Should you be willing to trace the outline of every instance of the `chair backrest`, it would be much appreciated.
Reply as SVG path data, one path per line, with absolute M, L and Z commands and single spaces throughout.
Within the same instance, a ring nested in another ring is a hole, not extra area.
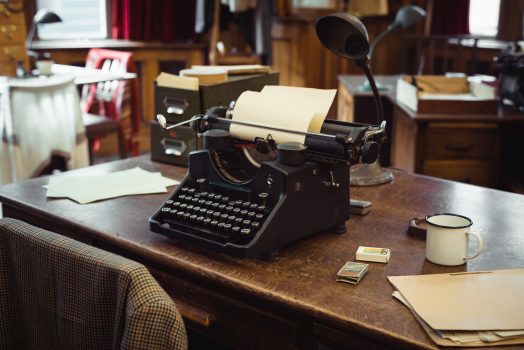
M 166 292 L 162 289 L 143 265 L 119 256 L 14 219 L 0 219 L 0 315 L 0 349 L 187 349 L 187 338 L 182 318 L 175 305 Z
M 105 115 L 115 120 L 121 120 L 126 118 L 130 118 L 131 124 L 131 138 L 129 147 L 131 152 L 135 156 L 139 154 L 138 141 L 141 119 L 141 101 L 139 93 L 139 88 L 137 79 L 122 81 L 110 81 L 102 82 L 85 86 L 82 91 L 82 103 L 84 111 L 89 113 Z M 86 60 L 86 67 L 98 69 L 109 72 L 125 72 L 136 73 L 137 71 L 133 58 L 133 53 L 113 50 L 93 48 L 89 50 Z
M 68 169 L 83 167 L 88 165 L 87 146 L 78 93 L 76 86 L 70 77 L 53 76 L 45 79 L 30 79 L 8 82 L 3 86 L 2 111 L 3 127 L 0 127 L 0 134 L 4 135 L 1 141 L 4 145 L 0 147 L 0 183 L 4 183 L 24 180 L 39 175 L 41 170 L 47 165 L 53 155 L 62 155 L 67 161 Z
M 403 71 L 408 74 L 443 74 L 450 72 L 466 73 L 467 75 L 471 75 L 479 73 L 489 74 L 491 69 L 492 57 L 481 57 L 481 51 L 478 45 L 479 41 L 487 38 L 482 36 L 464 35 L 406 35 L 402 41 L 404 46 Z

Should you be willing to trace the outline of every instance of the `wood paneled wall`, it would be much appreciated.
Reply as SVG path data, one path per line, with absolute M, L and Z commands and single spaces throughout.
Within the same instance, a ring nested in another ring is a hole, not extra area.
M 338 57 L 323 47 L 316 35 L 314 24 L 314 19 L 309 19 L 293 17 L 275 18 L 273 25 L 273 57 L 274 61 L 273 68 L 280 73 L 280 84 L 284 85 L 313 87 L 318 88 L 337 88 L 337 76 L 341 74 L 362 74 L 361 70 L 353 62 Z M 402 60 L 402 47 L 401 42 L 402 30 L 391 34 L 384 38 L 376 48 L 371 62 L 372 70 L 375 74 L 396 74 L 401 73 L 403 68 Z M 362 20 L 368 31 L 370 42 L 392 22 L 397 8 L 405 3 L 418 3 L 423 8 L 425 1 L 392 1 L 397 5 L 390 11 L 390 15 L 364 18 Z M 422 34 L 424 30 L 424 20 L 406 31 L 413 34 Z

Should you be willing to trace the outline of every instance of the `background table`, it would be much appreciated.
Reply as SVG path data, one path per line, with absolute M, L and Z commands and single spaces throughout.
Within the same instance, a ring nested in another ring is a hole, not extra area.
M 516 191 L 520 183 L 524 184 L 524 163 L 521 158 L 524 147 L 524 114 L 518 113 L 507 107 L 500 107 L 496 113 L 418 113 L 408 108 L 396 99 L 396 82 L 400 76 L 379 76 L 375 79 L 391 87 L 389 91 L 381 92 L 387 126 L 388 140 L 381 155 L 382 164 L 409 171 L 473 184 Z M 339 76 L 339 86 L 338 119 L 360 122 L 376 123 L 372 92 L 360 91 L 359 86 L 367 79 L 362 76 Z

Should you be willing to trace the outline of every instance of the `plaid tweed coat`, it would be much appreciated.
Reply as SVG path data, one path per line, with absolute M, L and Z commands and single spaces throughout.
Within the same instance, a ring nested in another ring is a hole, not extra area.
M 62 236 L 13 219 L 0 219 L 0 349 L 187 349 L 187 342 L 185 328 L 181 317 L 173 302 L 143 265 Z

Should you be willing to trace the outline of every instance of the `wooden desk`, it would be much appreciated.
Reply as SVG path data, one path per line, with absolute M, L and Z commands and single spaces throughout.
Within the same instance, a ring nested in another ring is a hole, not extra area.
M 138 64 L 139 76 L 143 98 L 143 110 L 144 120 L 148 121 L 154 118 L 154 98 L 153 85 L 154 81 L 162 69 L 162 64 L 170 62 L 179 62 L 182 68 L 189 68 L 193 65 L 199 65 L 204 64 L 204 50 L 202 45 L 192 44 L 176 44 L 154 43 L 139 42 L 123 40 L 54 40 L 52 41 L 34 41 L 30 49 L 37 51 L 50 52 L 53 60 L 58 63 L 63 64 L 73 64 L 84 63 L 90 48 L 103 48 L 133 52 L 133 59 Z
M 389 143 L 390 151 L 389 162 L 384 159 L 383 163 L 409 171 L 479 185 L 507 189 L 512 178 L 524 176 L 524 166 L 517 160 L 524 145 L 522 135 L 524 135 L 524 114 L 519 114 L 507 108 L 500 108 L 497 113 L 468 114 L 437 114 L 417 113 L 396 100 L 395 93 L 397 76 L 376 76 L 377 81 L 390 85 L 392 89 L 383 94 L 385 118 L 389 126 Z M 375 115 L 371 92 L 360 92 L 357 87 L 365 80 L 364 76 L 339 76 L 339 119 L 361 122 L 375 122 L 369 116 L 370 112 Z
M 422 274 L 524 267 L 524 217 L 524 196 L 395 171 L 395 179 L 392 183 L 368 188 L 354 188 L 352 197 L 371 200 L 374 206 L 368 215 L 352 217 L 347 223 L 348 232 L 344 234 L 324 233 L 301 241 L 281 250 L 281 259 L 275 262 L 234 258 L 175 241 L 149 231 L 148 218 L 167 198 L 168 194 L 123 197 L 82 206 L 66 199 L 47 199 L 42 185 L 49 183 L 46 177 L 0 187 L 0 198 L 5 216 L 17 218 L 142 262 L 149 268 L 178 304 L 189 327 L 240 349 L 329 349 L 333 348 L 356 349 L 426 349 L 435 347 L 408 310 L 391 296 L 393 289 L 385 277 L 391 275 Z M 435 265 L 425 260 L 425 242 L 405 234 L 410 218 L 437 212 L 455 212 L 471 217 L 476 231 L 485 237 L 485 252 L 463 266 L 449 268 Z M 389 264 L 370 263 L 368 273 L 358 286 L 335 282 L 336 271 L 348 260 L 353 260 L 358 245 L 389 247 L 393 253 Z M 137 166 L 180 179 L 187 169 L 150 162 L 147 155 L 73 171 L 77 174 L 100 174 Z

